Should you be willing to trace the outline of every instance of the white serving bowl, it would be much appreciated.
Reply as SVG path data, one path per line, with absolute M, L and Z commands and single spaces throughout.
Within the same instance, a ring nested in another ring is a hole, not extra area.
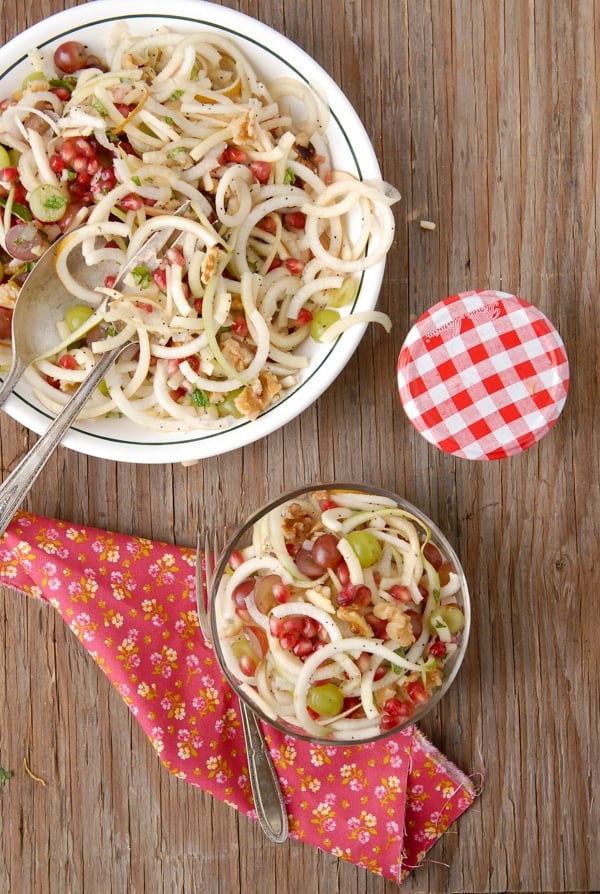
M 187 32 L 200 28 L 214 29 L 237 41 L 254 66 L 266 80 L 286 76 L 309 83 L 329 103 L 331 118 L 326 133 L 334 166 L 361 179 L 381 179 L 381 173 L 372 145 L 355 111 L 340 89 L 316 62 L 293 42 L 259 21 L 231 9 L 200 0 L 173 0 L 168 5 L 154 0 L 126 0 L 118 5 L 111 0 L 94 0 L 54 15 L 28 29 L 0 49 L 0 94 L 7 95 L 19 86 L 30 69 L 26 56 L 35 46 L 47 51 L 66 40 L 77 40 L 88 46 L 91 51 L 102 57 L 103 43 L 112 24 L 124 21 L 133 34 L 144 34 L 160 27 Z M 64 445 L 85 454 L 117 461 L 146 463 L 187 462 L 227 452 L 254 442 L 279 428 L 300 414 L 322 394 L 340 373 L 358 346 L 367 325 L 361 323 L 350 328 L 333 343 L 303 345 L 302 350 L 310 359 L 298 385 L 254 421 L 238 420 L 225 430 L 184 433 L 159 433 L 141 428 L 125 418 L 111 418 L 75 423 L 63 440 Z M 27 382 L 22 380 L 5 406 L 9 415 L 39 434 L 48 426 L 50 415 L 36 400 Z M 353 311 L 368 311 L 374 308 L 380 291 L 385 261 L 380 261 L 363 272 Z

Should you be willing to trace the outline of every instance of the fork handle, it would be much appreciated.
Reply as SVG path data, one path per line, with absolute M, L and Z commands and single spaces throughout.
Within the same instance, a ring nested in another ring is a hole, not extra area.
M 13 391 L 26 369 L 26 364 L 16 360 L 11 367 L 7 376 L 3 383 L 0 386 L 0 407 L 3 406 L 6 401 Z
M 288 822 L 287 811 L 277 775 L 261 730 L 257 716 L 243 701 L 239 702 L 247 752 L 250 782 L 256 809 L 261 826 L 266 836 L 275 843 L 282 843 L 288 838 Z
M 15 513 L 38 477 L 53 451 L 57 447 L 65 433 L 106 372 L 127 344 L 112 349 L 101 356 L 94 367 L 32 448 L 0 486 L 0 535 L 4 533 Z

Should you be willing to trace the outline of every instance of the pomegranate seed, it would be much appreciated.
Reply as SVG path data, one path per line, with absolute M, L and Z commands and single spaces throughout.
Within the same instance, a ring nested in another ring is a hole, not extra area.
M 282 261 L 279 257 L 275 257 L 271 263 L 269 267 L 269 271 L 271 271 L 279 268 L 284 265 Z
M 428 653 L 433 656 L 437 658 L 441 658 L 446 654 L 447 650 L 446 645 L 439 640 L 437 640 L 431 644 L 428 649 Z
M 346 586 L 349 582 L 349 572 L 346 563 L 342 561 L 338 566 L 336 570 L 338 578 L 342 586 Z
M 258 224 L 259 228 L 268 233 L 274 235 L 277 230 L 277 225 L 275 219 L 271 216 L 267 216 L 261 220 Z
M 106 288 L 113 288 L 117 278 L 116 275 L 107 275 L 104 280 L 104 284 Z
M 193 305 L 195 310 L 199 317 L 203 314 L 202 313 L 203 299 L 201 298 L 196 298 Z
M 371 657 L 370 653 L 366 652 L 362 652 L 359 656 L 356 662 L 358 668 L 363 674 L 367 672 L 370 668 L 371 664 Z
M 77 151 L 73 141 L 69 139 L 66 139 L 60 148 L 59 153 L 62 159 L 68 164 L 74 159 L 77 154 Z
M 375 637 L 385 639 L 386 638 L 386 633 L 387 621 L 384 619 L 380 619 L 372 613 L 370 613 L 366 616 L 366 620 L 372 629 Z
M 13 182 L 13 190 L 14 202 L 23 204 L 26 201 L 27 193 L 23 185 L 19 182 Z
M 410 591 L 406 586 L 400 585 L 395 585 L 390 588 L 389 593 L 395 600 L 399 602 L 404 604 L 408 604 L 412 603 L 412 595 Z
M 305 262 L 298 258 L 289 258 L 285 260 L 285 266 L 290 273 L 297 276 L 301 275 L 303 271 L 305 266 Z
M 351 605 L 354 601 L 356 588 L 353 584 L 348 584 L 337 593 L 336 600 L 338 605 L 343 607 Z
M 319 627 L 318 622 L 311 618 L 305 618 L 303 625 L 303 635 L 309 639 L 312 639 L 317 636 Z
M 11 166 L 5 168 L 0 169 L 0 180 L 4 182 L 12 183 L 19 179 L 18 168 Z
M 289 616 L 285 618 L 284 617 L 282 626 L 285 633 L 294 633 L 298 635 L 302 633 L 304 625 L 304 619 L 299 616 Z
M 232 163 L 237 164 L 246 164 L 248 161 L 248 155 L 243 149 L 233 146 L 228 146 L 221 155 L 220 160 L 222 164 Z
M 82 154 L 76 154 L 71 161 L 71 166 L 74 171 L 78 173 L 82 172 L 87 171 L 88 162 L 88 158 Z
M 143 207 L 143 203 L 142 199 L 138 196 L 132 193 L 130 193 L 123 197 L 120 201 L 120 206 L 125 210 L 134 211 L 138 211 Z
M 152 273 L 152 278 L 154 282 L 161 291 L 166 291 L 167 286 L 167 282 L 166 269 L 158 267 Z
M 314 646 L 310 639 L 306 637 L 300 637 L 300 638 L 292 650 L 294 654 L 297 658 L 302 658 L 306 657 L 314 652 Z
M 60 173 L 65 170 L 67 165 L 63 158 L 60 155 L 56 154 L 50 157 L 49 163 L 51 170 L 55 173 Z
M 297 643 L 299 639 L 298 633 L 284 633 L 279 639 L 281 647 L 284 649 L 292 651 L 294 647 Z
M 264 184 L 268 183 L 271 175 L 271 166 L 269 162 L 257 161 L 249 163 L 249 169 L 260 184 Z
M 191 355 L 185 358 L 184 358 L 178 362 L 178 366 L 181 362 L 185 361 L 188 363 L 193 372 L 198 373 L 200 368 L 200 359 L 198 355 Z
M 273 597 L 276 603 L 281 604 L 287 603 L 290 597 L 290 593 L 288 587 L 282 582 L 273 585 L 272 590 Z
M 74 356 L 69 353 L 65 353 L 59 360 L 59 366 L 65 369 L 73 370 L 78 368 L 78 364 Z
M 305 228 L 306 220 L 306 215 L 298 210 L 293 212 L 289 212 L 284 215 L 284 222 L 287 227 L 294 229 L 302 230 Z
M 50 92 L 57 96 L 58 99 L 66 103 L 70 98 L 71 94 L 68 88 L 64 87 L 56 87 L 52 88 Z
M 238 664 L 239 668 L 242 673 L 247 676 L 253 676 L 256 672 L 257 666 L 256 662 L 250 656 L 244 655 L 239 659 Z
M 248 334 L 248 327 L 246 321 L 243 317 L 235 317 L 232 321 L 232 328 L 235 334 L 241 337 L 246 337 Z
M 181 267 L 185 267 L 185 260 L 184 256 L 182 252 L 179 248 L 175 247 L 170 247 L 165 254 L 165 258 L 171 263 Z
M 88 158 L 93 158 L 96 154 L 96 149 L 91 142 L 86 139 L 82 137 L 78 137 L 75 141 L 75 146 L 79 153 L 87 157 Z
M 301 326 L 308 325 L 312 320 L 313 316 L 311 312 L 308 308 L 304 307 L 300 311 L 297 318 L 293 321 L 295 325 L 299 327 Z
M 319 505 L 322 512 L 324 512 L 330 509 L 336 508 L 337 504 L 331 500 L 324 499 L 319 501 Z
M 423 704 L 429 701 L 429 696 L 422 681 L 423 680 L 416 680 L 409 683 L 406 688 L 407 693 L 411 701 L 415 704 Z
M 270 617 L 269 622 L 269 628 L 270 632 L 275 638 L 280 639 L 282 632 L 282 627 L 281 620 L 275 617 Z
M 240 566 L 244 560 L 243 556 L 239 550 L 233 550 L 230 555 L 229 560 L 229 565 L 232 570 L 234 570 Z
M 384 702 L 384 711 L 388 714 L 400 718 L 404 716 L 410 716 L 411 710 L 412 707 L 409 702 L 404 701 L 396 697 L 391 697 Z M 410 713 L 407 715 L 407 709 Z

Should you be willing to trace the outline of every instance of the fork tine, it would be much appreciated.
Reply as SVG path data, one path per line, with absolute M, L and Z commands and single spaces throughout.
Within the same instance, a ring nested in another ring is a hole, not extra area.
M 207 605 L 210 593 L 214 563 L 214 555 L 211 550 L 208 534 L 203 540 L 200 528 L 197 533 L 196 554 L 196 598 L 198 618 L 203 637 L 206 645 L 211 646 L 212 644 Z

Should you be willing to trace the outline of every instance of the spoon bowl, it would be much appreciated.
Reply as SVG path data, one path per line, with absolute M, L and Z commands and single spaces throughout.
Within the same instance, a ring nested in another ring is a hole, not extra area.
M 10 369 L 0 388 L 0 407 L 4 404 L 27 368 L 33 361 L 51 351 L 58 341 L 57 326 L 64 319 L 69 308 L 80 302 L 65 287 L 56 273 L 56 259 L 66 236 L 63 236 L 51 245 L 38 260 L 22 286 L 15 305 L 12 321 L 12 360 Z M 74 277 L 92 290 L 103 281 L 108 272 L 108 263 L 88 267 L 85 261 L 80 246 L 75 246 L 70 253 L 70 270 Z

